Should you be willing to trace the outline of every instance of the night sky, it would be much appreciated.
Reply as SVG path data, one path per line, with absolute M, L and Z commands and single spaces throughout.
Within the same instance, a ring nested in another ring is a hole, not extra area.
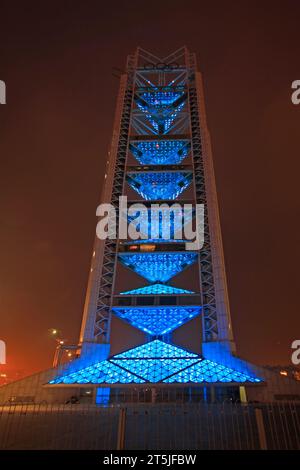
M 292 81 L 300 78 L 300 1 L 194 1 L 128 2 L 72 1 L 14 2 L 1 0 L 0 9 L 0 77 L 7 85 L 7 105 L 0 105 L 0 156 L 1 160 L 0 225 L 0 339 L 7 341 L 8 367 L 32 372 L 50 366 L 55 345 L 48 335 L 48 328 L 58 327 L 69 341 L 77 342 L 79 332 L 96 224 L 95 213 L 104 179 L 104 164 L 112 133 L 113 118 L 119 80 L 113 76 L 113 67 L 123 68 L 127 55 L 139 46 L 162 57 L 184 45 L 196 52 L 204 81 L 208 120 L 212 141 L 234 331 L 239 355 L 260 364 L 290 364 L 291 342 L 300 337 L 299 292 L 299 184 L 300 106 L 293 105 L 290 98 Z

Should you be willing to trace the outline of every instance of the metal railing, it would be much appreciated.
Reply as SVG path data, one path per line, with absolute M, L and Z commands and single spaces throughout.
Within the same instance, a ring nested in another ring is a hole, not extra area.
M 131 450 L 142 449 L 146 450 L 199 449 L 203 450 L 228 449 L 240 450 L 271 449 L 282 449 L 293 450 L 300 449 L 300 404 L 291 403 L 269 404 L 235 404 L 231 403 L 215 404 L 143 404 L 102 407 L 94 405 L 45 405 L 30 404 L 24 405 L 0 405 L 0 449 L 87 449 L 104 450 L 127 449 Z

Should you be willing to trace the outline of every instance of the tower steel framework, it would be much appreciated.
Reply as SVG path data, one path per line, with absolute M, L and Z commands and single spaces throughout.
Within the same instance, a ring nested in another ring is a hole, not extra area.
M 169 206 L 178 201 L 179 208 L 185 203 L 204 204 L 204 243 L 201 249 L 186 250 L 185 239 L 176 239 L 175 234 L 178 229 L 175 218 L 170 219 L 171 231 L 168 239 L 161 236 L 167 219 L 162 209 L 155 218 L 150 212 L 147 221 L 140 229 L 144 234 L 144 239 L 138 241 L 126 240 L 120 238 L 101 240 L 96 237 L 89 280 L 80 338 L 85 365 L 76 370 L 67 371 L 52 380 L 51 385 L 90 384 L 101 387 L 131 384 L 235 384 L 260 382 L 260 378 L 242 361 L 236 360 L 230 315 L 214 173 L 209 133 L 207 128 L 201 75 L 197 69 L 195 56 L 184 47 L 162 59 L 140 48 L 132 55 L 128 56 L 126 70 L 121 77 L 112 142 L 107 165 L 105 184 L 101 203 L 112 203 L 117 209 L 120 197 L 125 195 L 130 187 L 137 197 L 129 199 L 129 207 L 138 201 L 143 202 L 149 209 L 152 203 Z M 126 349 L 110 356 L 110 339 L 112 314 L 145 333 L 144 343 L 132 349 Z M 174 344 L 172 332 L 197 316 L 202 317 L 202 353 L 198 354 Z M 143 278 L 144 286 L 120 292 L 116 291 L 116 274 L 121 264 Z M 193 265 L 197 267 L 199 281 L 197 290 L 172 285 L 173 278 Z M 186 216 L 184 223 L 191 223 L 195 213 L 192 209 Z M 157 237 L 151 238 L 151 229 L 155 223 L 157 227 Z M 117 211 L 117 225 L 122 214 Z

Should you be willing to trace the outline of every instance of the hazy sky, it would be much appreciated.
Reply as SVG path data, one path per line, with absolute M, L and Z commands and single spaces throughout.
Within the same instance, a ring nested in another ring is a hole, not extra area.
M 6 341 L 10 368 L 22 368 L 29 372 L 50 366 L 54 347 L 46 332 L 51 327 L 61 328 L 70 341 L 77 341 L 80 325 L 96 223 L 95 212 L 104 178 L 104 165 L 111 136 L 118 83 L 112 72 L 113 67 L 124 68 L 126 55 L 139 46 L 163 56 L 184 45 L 196 52 L 204 80 L 208 121 L 211 134 L 219 200 L 234 331 L 240 356 L 259 363 L 290 363 L 290 342 L 300 337 L 299 292 L 299 184 L 300 106 L 293 105 L 290 98 L 292 81 L 300 78 L 300 3 L 296 1 L 192 1 L 130 2 L 116 1 L 107 5 L 98 1 L 73 2 L 69 1 L 12 2 L 1 0 L 0 77 L 7 84 L 7 105 L 0 105 L 0 156 L 1 160 L 0 225 L 0 338 Z

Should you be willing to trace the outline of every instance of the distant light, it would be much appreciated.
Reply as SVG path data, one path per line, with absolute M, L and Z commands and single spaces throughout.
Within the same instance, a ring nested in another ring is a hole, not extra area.
M 55 335 L 59 332 L 55 329 L 52 329 L 52 334 Z
M 138 248 L 138 246 L 136 245 L 131 245 L 129 248 L 129 250 L 137 250 Z
M 294 376 L 295 380 L 300 381 L 300 371 L 294 371 Z
M 288 372 L 284 370 L 281 370 L 280 373 L 280 375 L 284 376 L 288 376 Z
M 155 251 L 155 247 L 156 249 L 155 245 L 149 244 L 145 244 L 141 246 L 140 250 L 143 251 Z

